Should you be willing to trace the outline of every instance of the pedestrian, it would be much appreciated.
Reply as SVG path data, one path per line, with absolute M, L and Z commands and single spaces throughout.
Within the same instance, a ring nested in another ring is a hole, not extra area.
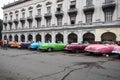
M 3 45 L 4 49 L 8 50 L 7 49 L 8 40 L 6 39 L 3 40 Z

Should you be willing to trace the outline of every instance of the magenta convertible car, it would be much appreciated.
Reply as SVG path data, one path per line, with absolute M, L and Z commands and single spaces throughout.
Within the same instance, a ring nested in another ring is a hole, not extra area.
M 106 55 L 112 52 L 115 45 L 116 44 L 93 44 L 89 45 L 89 46 L 85 48 L 85 51 L 92 53 L 94 53 Z
M 84 51 L 85 47 L 86 47 L 90 44 L 86 44 L 76 43 L 70 43 L 72 44 L 67 44 L 64 49 L 66 51 L 73 52 L 77 52 L 75 53 L 79 52 Z

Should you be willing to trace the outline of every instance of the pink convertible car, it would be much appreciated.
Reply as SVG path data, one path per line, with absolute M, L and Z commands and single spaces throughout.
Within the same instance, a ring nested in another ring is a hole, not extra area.
M 85 48 L 85 51 L 92 53 L 97 53 L 105 55 L 111 53 L 112 52 L 115 45 L 113 44 L 93 44 L 89 45 L 89 46 Z
M 118 55 L 119 55 L 120 58 L 120 46 L 116 45 L 115 45 L 112 51 L 112 53 L 114 53 Z

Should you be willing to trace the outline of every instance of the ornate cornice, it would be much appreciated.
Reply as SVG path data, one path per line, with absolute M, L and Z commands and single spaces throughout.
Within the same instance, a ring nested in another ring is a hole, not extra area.
M 13 6 L 23 3 L 28 1 L 32 1 L 30 0 L 19 0 L 12 3 L 10 3 L 8 4 L 3 6 L 2 9 L 6 9 Z

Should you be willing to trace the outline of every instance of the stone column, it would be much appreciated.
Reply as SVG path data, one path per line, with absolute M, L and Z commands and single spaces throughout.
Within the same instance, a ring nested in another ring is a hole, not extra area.
M 120 0 L 116 0 L 116 6 L 117 14 L 116 12 L 117 17 L 117 21 L 118 19 L 120 22 Z
M 15 41 L 15 34 L 11 34 L 12 36 L 12 41 Z
M 55 43 L 55 32 L 52 32 L 52 36 L 51 34 L 52 38 L 52 41 L 50 42 Z
M 36 36 L 35 38 L 36 35 L 34 31 L 32 35 L 33 37 L 33 41 L 36 42 Z
M 26 33 L 24 34 L 25 38 L 25 42 L 29 41 L 28 40 L 28 34 Z
M 67 35 L 68 37 L 67 31 L 64 31 L 64 36 L 63 34 L 64 38 L 64 43 L 68 43 L 68 39 Z
M 41 34 L 41 35 L 42 40 L 40 41 L 44 43 L 45 41 L 45 35 L 43 31 Z
M 20 32 L 18 35 L 18 42 L 21 42 L 20 36 L 21 36 Z
M 80 30 L 79 30 L 77 35 L 78 37 L 78 41 L 77 39 L 78 43 L 81 43 L 83 39 L 82 35 L 82 31 Z
M 4 40 L 4 36 L 6 35 L 2 34 L 2 40 Z

